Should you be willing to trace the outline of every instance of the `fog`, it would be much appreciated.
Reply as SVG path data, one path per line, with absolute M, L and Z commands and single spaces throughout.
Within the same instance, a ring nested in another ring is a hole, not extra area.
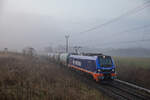
M 65 35 L 70 35 L 69 42 L 70 46 L 78 46 L 96 48 L 125 48 L 136 47 L 149 48 L 150 41 L 136 41 L 139 40 L 145 40 L 150 39 L 150 27 L 144 28 L 130 32 L 123 33 L 123 31 L 129 30 L 138 27 L 150 24 L 150 7 L 145 8 L 137 13 L 126 16 L 116 21 L 101 28 L 91 31 L 83 33 L 79 33 L 99 25 L 100 25 L 121 15 L 137 7 L 138 6 L 143 4 L 147 0 L 0 0 L 0 40 L 1 46 L 0 44 L 0 49 L 3 50 L 3 48 L 8 48 L 12 50 L 21 50 L 25 47 L 29 46 L 33 47 L 37 49 L 41 49 L 50 45 L 52 46 L 65 45 Z M 119 43 L 123 41 L 135 41 L 137 42 L 125 43 Z

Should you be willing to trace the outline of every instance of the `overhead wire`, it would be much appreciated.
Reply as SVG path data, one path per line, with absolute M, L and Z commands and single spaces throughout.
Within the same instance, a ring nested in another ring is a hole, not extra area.
M 150 7 L 150 1 L 147 1 L 145 2 L 141 5 L 125 13 L 124 13 L 121 15 L 117 17 L 102 24 L 95 26 L 92 28 L 90 28 L 84 31 L 78 32 L 81 34 L 82 34 L 92 31 L 105 27 L 110 24 L 114 23 L 121 19 L 125 17 L 139 12 L 144 9 L 148 7 Z M 150 41 L 150 39 L 139 39 L 141 40 L 137 40 L 125 41 L 120 41 L 116 42 L 106 43 L 100 44 L 103 45 L 110 45 L 116 43 L 114 44 L 120 43 L 118 44 L 128 43 L 139 42 Z M 145 28 L 150 27 L 150 24 L 142 26 L 138 27 L 135 27 L 135 28 L 123 31 L 116 34 L 115 35 L 117 35 L 121 33 L 125 33 L 135 31 L 140 29 L 144 29 Z M 114 34 L 112 35 L 114 36 Z
M 147 1 L 145 2 L 141 5 L 125 13 L 124 13 L 121 15 L 117 17 L 102 24 L 95 26 L 92 28 L 88 29 L 84 31 L 78 32 L 81 34 L 82 34 L 92 31 L 99 29 L 106 26 L 119 20 L 125 17 L 136 13 L 148 7 L 150 7 L 150 1 Z
M 114 37 L 115 36 L 122 35 L 122 33 L 127 33 L 135 31 L 140 30 L 147 28 L 149 28 L 150 26 L 150 24 L 146 24 L 146 25 L 135 27 L 127 30 L 121 31 L 123 32 L 118 32 L 114 34 L 108 36 L 107 39 L 109 36 L 113 36 Z M 143 35 L 145 34 L 144 32 Z
M 145 42 L 150 41 L 150 39 L 143 39 L 145 40 L 141 39 L 139 40 L 135 40 L 125 41 L 121 41 L 110 43 L 112 44 L 108 43 L 108 44 L 106 42 L 105 44 L 100 44 L 101 47 L 104 45 L 106 45 L 107 44 L 107 46 L 109 44 L 110 45 L 113 44 L 119 43 L 120 44 L 132 43 Z M 101 50 L 103 53 L 106 53 L 110 51 L 103 51 L 102 48 L 89 48 L 89 49 L 94 50 L 92 49 L 99 51 Z M 87 48 L 87 47 L 86 46 L 86 48 Z
M 144 28 L 149 28 L 150 26 L 150 24 L 145 24 L 147 25 L 140 26 L 126 30 L 119 32 L 118 32 L 114 34 L 108 35 L 111 36 L 115 36 L 122 35 L 124 33 L 133 32 L 139 30 L 146 29 Z
M 132 43 L 143 42 L 150 41 L 150 39 L 138 39 L 140 40 L 135 40 L 123 41 L 117 41 L 109 43 L 98 44 L 101 46 L 106 45 L 118 44 L 117 43 L 121 44 Z

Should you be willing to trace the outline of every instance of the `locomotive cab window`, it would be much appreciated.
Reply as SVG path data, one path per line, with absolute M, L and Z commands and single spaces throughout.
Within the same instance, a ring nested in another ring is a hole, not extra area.
M 100 56 L 98 57 L 99 61 L 101 67 L 110 67 L 114 64 L 112 64 L 112 60 L 110 56 Z

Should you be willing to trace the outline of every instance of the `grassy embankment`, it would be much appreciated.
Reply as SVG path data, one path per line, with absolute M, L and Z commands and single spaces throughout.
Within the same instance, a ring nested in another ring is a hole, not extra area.
M 2 54 L 1 52 L 0 57 L 0 100 L 110 100 L 112 99 L 108 97 L 103 95 L 103 94 L 87 85 L 81 82 L 71 75 L 68 74 L 67 71 L 61 68 L 57 65 L 55 65 L 51 63 L 46 59 L 41 57 L 42 58 L 38 58 L 25 56 L 13 54 Z
M 150 90 L 150 77 L 149 79 L 150 75 L 150 58 L 144 58 L 140 57 L 142 58 L 126 57 L 114 57 L 115 62 L 117 66 L 117 70 L 118 76 L 119 79 L 134 83 L 135 84 L 142 86 L 146 88 L 149 88 Z

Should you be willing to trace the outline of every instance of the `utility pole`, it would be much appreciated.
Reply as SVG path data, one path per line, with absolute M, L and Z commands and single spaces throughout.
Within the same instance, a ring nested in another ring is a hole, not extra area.
M 69 46 L 68 48 L 69 44 L 69 38 L 70 36 L 69 35 L 65 35 L 66 41 L 66 53 L 68 53 L 68 52 Z

